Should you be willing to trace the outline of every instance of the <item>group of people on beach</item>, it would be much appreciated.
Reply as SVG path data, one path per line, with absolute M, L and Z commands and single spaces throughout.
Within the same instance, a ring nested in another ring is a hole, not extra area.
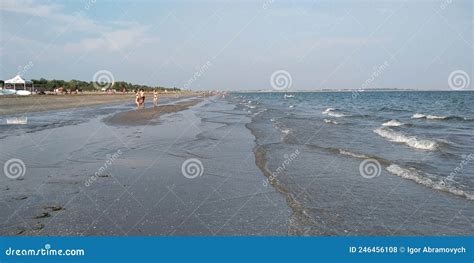
M 144 108 L 145 106 L 145 93 L 144 89 L 140 89 L 135 92 L 135 102 L 137 106 L 138 110 L 140 108 Z M 154 107 L 157 107 L 158 105 L 158 94 L 157 90 L 154 90 L 153 93 L 153 103 Z

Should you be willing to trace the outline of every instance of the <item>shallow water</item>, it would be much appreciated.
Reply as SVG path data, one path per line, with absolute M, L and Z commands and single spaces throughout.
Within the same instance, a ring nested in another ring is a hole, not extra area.
M 236 93 L 230 100 L 253 116 L 249 127 L 257 138 L 257 143 L 266 153 L 266 166 L 268 170 L 310 216 L 309 220 L 304 220 L 307 234 L 394 234 L 472 234 L 472 219 L 474 215 L 474 140 L 471 135 L 474 128 L 474 92 L 393 92 L 329 93 L 295 93 L 295 98 L 284 98 L 282 93 Z

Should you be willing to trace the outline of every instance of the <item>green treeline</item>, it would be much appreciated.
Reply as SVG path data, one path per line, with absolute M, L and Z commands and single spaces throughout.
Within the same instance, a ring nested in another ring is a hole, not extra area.
M 168 90 L 169 91 L 177 91 L 181 89 L 175 88 L 169 88 L 158 86 L 153 87 L 145 85 L 134 84 L 122 81 L 117 81 L 112 84 L 114 85 L 107 85 L 104 83 L 95 83 L 95 86 L 93 81 L 88 82 L 79 80 L 72 80 L 68 81 L 62 80 L 47 80 L 43 78 L 39 79 L 31 79 L 36 89 L 46 91 L 52 91 L 57 88 L 61 88 L 73 90 L 94 91 L 106 86 L 110 88 L 121 92 L 124 88 L 127 91 L 132 91 L 138 89 L 152 90 L 156 89 L 160 91 Z

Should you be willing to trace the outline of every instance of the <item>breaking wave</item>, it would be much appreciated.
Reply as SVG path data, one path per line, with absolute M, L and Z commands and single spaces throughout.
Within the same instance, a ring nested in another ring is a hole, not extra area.
M 469 117 L 451 116 L 433 115 L 418 113 L 414 113 L 411 118 L 414 119 L 419 119 L 438 120 L 451 120 L 466 121 L 470 121 L 474 120 L 474 118 L 473 117 Z
M 333 120 L 328 119 L 324 119 L 325 124 L 326 123 L 333 124 L 337 124 L 339 123 Z
M 397 120 L 391 120 L 389 121 L 388 121 L 382 124 L 382 126 L 391 127 L 395 127 L 405 125 Z
M 417 149 L 426 150 L 436 150 L 438 146 L 438 145 L 435 141 L 424 139 L 418 139 L 417 137 L 413 136 L 408 136 L 403 134 L 399 132 L 394 131 L 388 128 L 378 128 L 374 130 L 374 132 L 382 137 L 394 142 L 404 143 L 410 147 Z
M 440 120 L 446 119 L 449 117 L 447 116 L 443 116 L 431 115 L 427 115 L 419 113 L 416 113 L 410 118 L 415 119 L 423 119 Z
M 474 195 L 470 194 L 463 190 L 457 188 L 451 185 L 445 180 L 437 180 L 421 175 L 419 170 L 413 169 L 406 169 L 394 164 L 390 164 L 386 169 L 389 173 L 398 176 L 402 178 L 411 180 L 419 184 L 426 186 L 435 190 L 438 190 L 450 193 L 458 196 L 462 196 L 470 200 L 474 200 Z
M 334 117 L 344 117 L 349 116 L 342 113 L 338 112 L 333 108 L 328 108 L 322 112 L 322 114 Z

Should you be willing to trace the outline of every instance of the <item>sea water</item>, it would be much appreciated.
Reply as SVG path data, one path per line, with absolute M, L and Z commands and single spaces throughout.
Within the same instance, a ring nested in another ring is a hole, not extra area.
M 235 93 L 228 99 L 252 116 L 252 121 L 247 126 L 256 137 L 256 147 L 266 155 L 261 166 L 271 177 L 269 182 L 262 182 L 281 188 L 283 194 L 287 194 L 297 212 L 294 224 L 308 234 L 472 234 L 474 188 L 474 92 L 431 92 L 297 92 L 293 98 L 285 98 L 284 93 Z M 301 153 L 295 158 L 289 158 L 296 151 Z

